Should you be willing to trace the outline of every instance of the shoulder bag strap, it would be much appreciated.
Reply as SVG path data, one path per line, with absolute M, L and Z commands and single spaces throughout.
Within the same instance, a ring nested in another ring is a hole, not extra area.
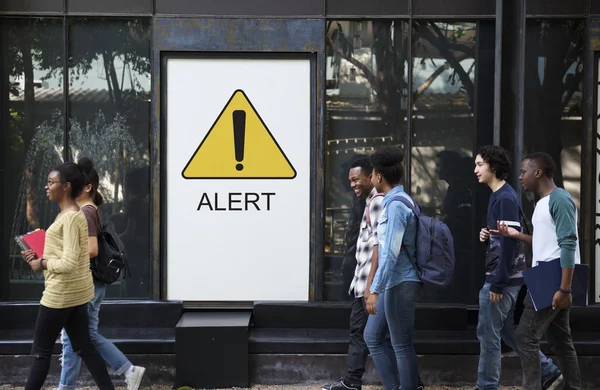
M 517 204 L 519 208 L 519 213 L 521 218 L 522 218 L 525 230 L 528 235 L 531 235 L 531 233 L 528 226 L 528 221 L 524 213 L 520 204 L 520 200 L 519 197 L 515 191 L 511 189 L 511 191 L 515 197 L 516 199 Z

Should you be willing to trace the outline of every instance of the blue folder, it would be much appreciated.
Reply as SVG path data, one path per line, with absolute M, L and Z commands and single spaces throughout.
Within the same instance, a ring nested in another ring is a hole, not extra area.
M 539 262 L 537 266 L 524 270 L 523 275 L 526 284 L 536 312 L 552 306 L 552 301 L 555 293 L 559 290 L 562 278 L 562 269 L 560 263 L 560 258 L 546 262 Z M 588 265 L 582 264 L 576 264 L 574 270 L 572 285 L 573 306 L 587 306 L 588 302 L 588 295 L 587 290 L 589 269 Z

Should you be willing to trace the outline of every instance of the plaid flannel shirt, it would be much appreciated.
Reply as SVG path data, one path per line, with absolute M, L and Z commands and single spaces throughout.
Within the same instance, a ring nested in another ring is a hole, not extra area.
M 366 200 L 366 204 L 361 223 L 357 243 L 356 256 L 357 264 L 354 277 L 349 290 L 349 294 L 357 298 L 363 297 L 367 285 L 367 281 L 371 268 L 373 251 L 376 245 L 378 245 L 377 230 L 378 221 L 382 208 L 383 194 L 379 193 L 373 188 Z

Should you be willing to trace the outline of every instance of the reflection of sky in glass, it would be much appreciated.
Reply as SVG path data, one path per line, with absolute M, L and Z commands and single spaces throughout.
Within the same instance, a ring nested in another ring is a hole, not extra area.
M 108 90 L 105 71 L 101 59 L 93 60 L 91 69 L 85 74 L 80 76 L 79 80 L 70 79 L 72 83 L 71 88 L 78 88 Z M 123 90 L 138 89 L 137 80 L 144 91 L 150 91 L 150 74 L 140 74 L 130 69 L 123 62 L 122 58 L 115 56 L 115 68 L 119 77 L 119 83 L 123 74 L 123 68 L 125 65 L 125 71 L 123 79 Z M 62 88 L 62 76 L 58 77 L 54 77 L 47 80 L 42 80 L 49 72 L 45 70 L 40 70 L 36 63 L 34 66 L 34 79 L 42 82 L 45 88 L 55 89 Z M 19 81 L 11 76 L 11 82 Z M 133 79 L 134 85 L 130 84 Z
M 421 65 L 422 58 L 414 57 L 413 80 L 413 90 L 415 90 L 423 83 L 440 67 L 446 63 L 446 59 L 425 59 L 424 65 Z M 458 76 L 454 85 L 448 81 L 453 71 L 452 67 L 448 67 L 435 79 L 424 93 L 427 94 L 457 94 L 462 86 Z M 326 76 L 328 80 L 334 79 L 334 69 L 331 65 L 332 56 L 327 58 Z M 463 69 L 468 72 L 474 63 L 474 59 L 469 58 L 460 62 Z M 474 67 L 469 76 L 472 81 L 475 82 L 475 70 Z M 360 73 L 357 82 L 362 82 L 369 84 Z M 347 60 L 342 60 L 342 63 L 347 63 L 349 68 L 353 66 Z M 343 78 L 341 83 L 345 82 Z
M 546 57 L 542 56 L 541 56 L 539 57 L 538 58 L 538 73 L 540 80 L 540 81 L 543 85 L 545 72 L 546 62 Z M 577 68 L 578 62 L 574 62 L 569 68 L 565 74 L 565 79 L 568 74 L 575 74 Z M 564 77 L 563 80 L 564 82 Z
M 448 81 L 454 71 L 449 65 L 432 83 L 424 93 L 427 94 L 457 94 L 462 86 L 462 84 L 457 76 L 454 84 Z M 424 65 L 422 67 L 421 65 L 422 58 L 414 58 L 413 79 L 413 90 L 415 90 L 421 85 L 440 67 L 446 63 L 446 59 L 425 59 Z M 462 61 L 460 63 L 465 72 L 469 71 L 476 60 L 470 58 Z M 475 83 L 475 68 L 472 69 L 469 75 L 470 79 Z
M 538 59 L 538 74 L 541 84 L 543 85 L 545 73 L 546 61 L 546 57 L 540 56 Z M 566 77 L 569 75 L 575 75 L 577 70 L 578 62 L 574 62 L 569 68 L 565 74 L 563 78 L 563 82 L 566 81 Z M 579 91 L 575 91 L 573 95 L 575 97 L 581 97 L 583 92 Z

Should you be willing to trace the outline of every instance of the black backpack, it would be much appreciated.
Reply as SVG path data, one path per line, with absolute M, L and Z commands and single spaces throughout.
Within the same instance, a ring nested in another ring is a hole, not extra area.
M 129 273 L 123 249 L 123 245 L 117 242 L 111 233 L 107 231 L 107 225 L 103 225 L 97 237 L 98 245 L 98 254 L 91 264 L 91 268 L 94 279 L 95 279 L 107 285 L 111 284 L 118 280 L 121 276 Z

